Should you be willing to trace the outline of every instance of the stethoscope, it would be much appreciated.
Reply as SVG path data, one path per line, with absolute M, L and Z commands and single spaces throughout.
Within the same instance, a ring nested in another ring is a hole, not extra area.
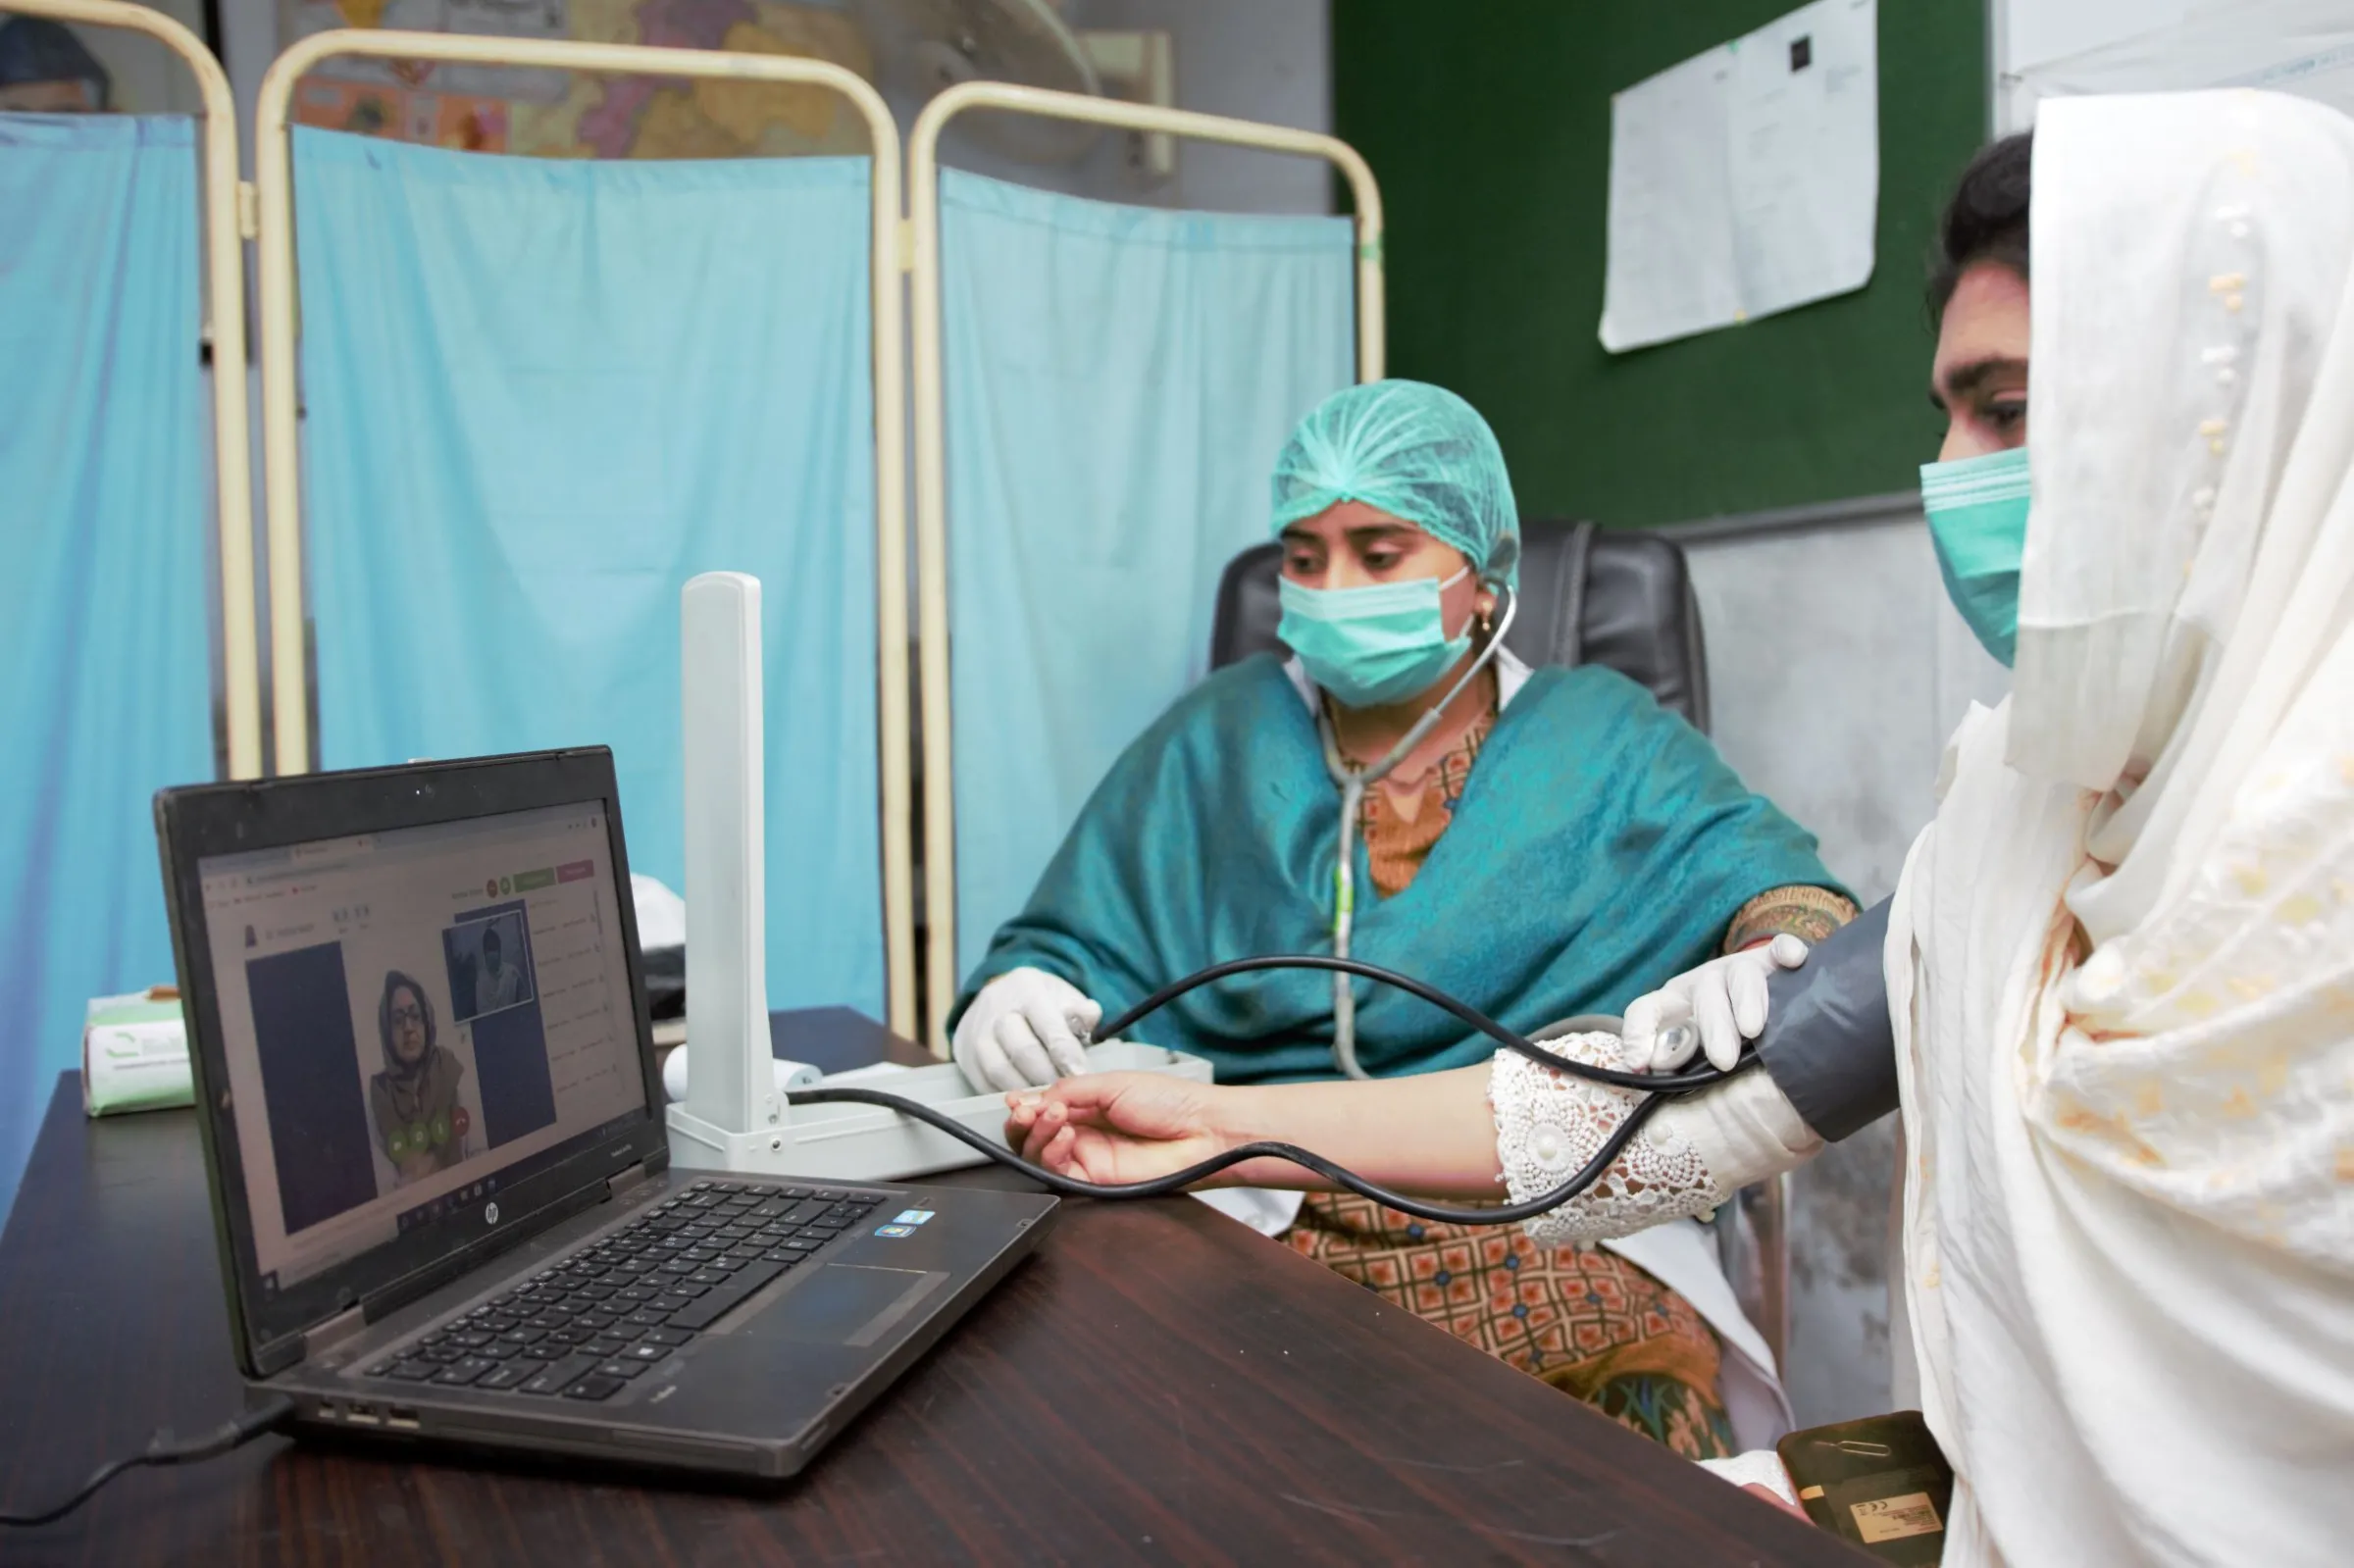
M 1432 732 L 1451 704 L 1468 688 L 1500 651 L 1517 609 L 1517 593 L 1500 586 L 1505 602 L 1504 613 L 1487 635 L 1486 646 L 1441 701 L 1428 710 L 1377 763 L 1359 770 L 1343 757 L 1327 708 L 1320 702 L 1316 705 L 1318 730 L 1328 774 L 1342 793 L 1332 933 L 1333 956 L 1346 960 L 1351 956 L 1355 897 L 1354 853 L 1364 789 L 1384 779 Z M 1349 972 L 1336 970 L 1332 976 L 1333 1036 L 1332 1054 L 1336 1068 L 1349 1079 L 1370 1078 L 1358 1062 L 1356 1051 L 1354 995 Z

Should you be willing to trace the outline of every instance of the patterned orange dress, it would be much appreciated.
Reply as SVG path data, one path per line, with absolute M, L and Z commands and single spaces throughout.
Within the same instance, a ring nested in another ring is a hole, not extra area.
M 1638 1267 L 1602 1248 L 1539 1245 L 1517 1227 L 1465 1227 L 1422 1222 L 1352 1194 L 1314 1194 L 1283 1239 L 1290 1246 L 1513 1366 L 1549 1382 L 1688 1458 L 1726 1456 L 1735 1451 L 1720 1391 L 1721 1342 L 1692 1304 Z M 1385 897 L 1408 885 L 1450 819 L 1493 721 L 1491 715 L 1431 770 L 1411 810 L 1402 810 L 1388 788 L 1365 791 L 1362 826 L 1373 882 Z

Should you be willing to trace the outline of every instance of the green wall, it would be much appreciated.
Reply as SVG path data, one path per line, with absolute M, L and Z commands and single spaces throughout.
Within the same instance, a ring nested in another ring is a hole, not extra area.
M 1985 127 L 1983 0 L 1879 0 L 1880 184 L 1874 278 L 1865 290 L 1747 325 L 1622 355 L 1606 354 L 1596 338 L 1604 291 L 1611 93 L 1793 10 L 1795 0 L 1332 0 L 1336 128 L 1367 157 L 1382 186 L 1388 223 L 1389 374 L 1448 384 L 1478 406 L 1500 433 L 1524 514 L 1646 525 L 1911 488 L 1941 429 L 1924 396 L 1929 346 L 1920 288 L 1937 210 Z

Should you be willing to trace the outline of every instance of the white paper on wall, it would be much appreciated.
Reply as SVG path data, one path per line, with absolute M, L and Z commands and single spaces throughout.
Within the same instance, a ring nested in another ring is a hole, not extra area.
M 1613 96 L 1606 294 L 1599 338 L 1612 353 L 1682 337 L 1861 288 L 1872 276 L 1877 189 L 1876 0 L 1817 0 L 1758 30 L 1682 63 Z

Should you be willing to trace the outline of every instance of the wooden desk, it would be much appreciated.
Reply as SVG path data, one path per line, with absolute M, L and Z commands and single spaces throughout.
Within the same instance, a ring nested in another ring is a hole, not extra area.
M 694 1490 L 624 1477 L 492 1469 L 264 1439 L 225 1458 L 182 1469 L 132 1471 L 58 1525 L 0 1534 L 0 1562 L 100 1564 L 638 1565 L 1406 1561 L 1831 1565 L 1868 1560 L 1200 1203 L 1175 1198 L 1141 1204 L 1075 1204 L 1037 1254 L 795 1482 L 766 1496 Z M 138 1450 L 159 1424 L 193 1434 L 240 1406 L 192 1111 L 86 1122 L 72 1074 L 62 1077 L 0 1247 L 0 1498 L 16 1508 L 47 1503 L 105 1458 Z

